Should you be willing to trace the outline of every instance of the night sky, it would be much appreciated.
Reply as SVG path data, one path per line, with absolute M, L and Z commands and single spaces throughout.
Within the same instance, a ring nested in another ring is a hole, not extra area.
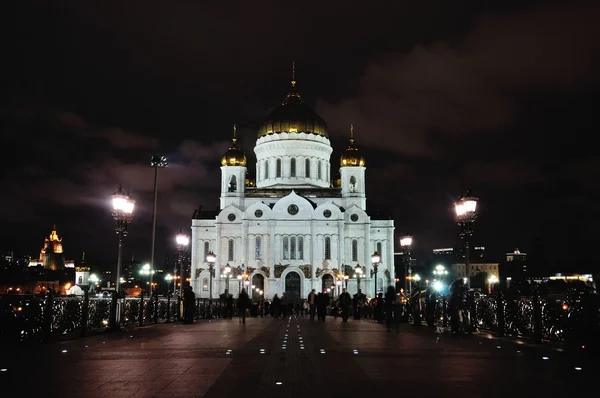
M 396 1 L 383 8 L 379 2 L 317 1 L 206 2 L 202 1 L 21 1 L 3 8 L 0 110 L 3 150 L 0 178 L 1 248 L 36 255 L 54 223 L 59 229 L 68 259 L 79 259 L 84 250 L 90 264 L 114 264 L 117 248 L 109 198 L 121 183 L 137 199 L 137 210 L 126 241 L 125 256 L 148 260 L 150 255 L 153 170 L 148 166 L 151 155 L 167 155 L 170 166 L 159 174 L 157 264 L 174 248 L 174 234 L 189 227 L 194 208 L 217 209 L 220 184 L 220 157 L 228 146 L 234 122 L 254 174 L 254 145 L 261 120 L 283 99 L 289 88 L 292 60 L 295 64 L 299 93 L 328 122 L 333 149 L 332 170 L 337 171 L 340 153 L 346 146 L 351 122 L 355 127 L 356 140 L 367 160 L 368 211 L 391 210 L 398 232 L 415 235 L 415 255 L 424 261 L 433 248 L 454 246 L 457 230 L 453 216 L 453 201 L 468 187 L 481 203 L 473 244 L 485 246 L 494 260 L 515 248 L 537 256 L 550 271 L 597 271 L 598 224 L 600 220 L 600 158 L 597 144 L 600 74 L 600 6 L 597 1 L 462 0 Z

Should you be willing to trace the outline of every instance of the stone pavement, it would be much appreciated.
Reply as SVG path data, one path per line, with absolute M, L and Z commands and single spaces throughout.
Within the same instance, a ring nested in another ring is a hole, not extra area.
M 4 347 L 0 353 L 0 396 L 11 391 L 21 396 L 114 398 L 125 397 L 312 397 L 335 397 L 374 396 L 383 394 L 433 396 L 531 397 L 536 396 L 560 397 L 598 389 L 595 377 L 598 370 L 597 361 L 548 347 L 540 347 L 478 336 L 458 338 L 436 333 L 426 328 L 403 324 L 399 333 L 386 331 L 383 326 L 367 321 L 350 321 L 346 324 L 328 317 L 325 323 L 310 322 L 306 317 L 286 319 L 252 318 L 243 326 L 236 320 L 200 321 L 193 325 L 173 324 L 154 325 L 58 343 Z

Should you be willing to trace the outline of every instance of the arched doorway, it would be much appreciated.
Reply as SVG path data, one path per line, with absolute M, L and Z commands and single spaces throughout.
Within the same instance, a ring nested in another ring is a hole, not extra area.
M 252 278 L 251 283 L 254 287 L 251 294 L 249 295 L 253 301 L 256 300 L 261 300 L 263 296 L 258 292 L 261 290 L 264 292 L 264 279 L 263 275 L 259 274 L 255 274 Z
M 332 275 L 330 274 L 324 274 L 322 278 L 322 291 L 325 290 L 329 293 L 330 292 L 330 288 L 333 284 L 334 286 L 334 280 Z
M 291 271 L 287 274 L 285 278 L 285 286 L 284 290 L 287 298 L 295 303 L 299 303 L 301 296 L 301 282 L 300 275 L 296 272 Z

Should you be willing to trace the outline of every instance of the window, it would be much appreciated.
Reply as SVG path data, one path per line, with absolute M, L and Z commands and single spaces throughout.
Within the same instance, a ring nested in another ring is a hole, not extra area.
M 303 260 L 303 237 L 301 236 L 297 238 L 298 254 L 298 258 L 299 260 Z
M 283 240 L 283 259 L 286 260 L 289 258 L 289 242 L 288 237 L 284 237 Z
M 294 237 L 290 237 L 290 259 L 295 260 L 296 258 L 296 238 Z
M 228 242 L 228 261 L 234 261 L 234 240 L 232 239 L 231 238 Z
M 351 176 L 350 180 L 349 181 L 349 191 L 351 192 L 355 192 L 356 190 L 356 180 L 354 176 Z
M 358 242 L 355 238 L 353 241 L 352 239 L 352 261 L 358 261 Z
M 206 262 L 206 258 L 209 252 L 209 243 L 210 242 L 206 241 L 204 243 L 204 262 Z
M 255 259 L 257 260 L 261 259 L 261 237 L 259 236 L 258 235 L 255 239 Z
M 282 168 L 282 163 L 281 159 L 277 159 L 276 162 L 276 178 L 281 178 Z
M 382 244 L 381 242 L 377 242 L 376 247 L 376 252 L 380 254 L 381 256 L 382 252 Z
M 330 260 L 331 258 L 331 241 L 330 237 L 326 237 L 324 242 L 325 244 L 325 260 Z
M 317 164 L 317 179 L 322 179 L 322 166 L 320 161 L 318 161 Z
M 78 279 L 78 285 L 82 285 L 83 284 L 83 280 L 82 276 L 79 276 Z
M 290 176 L 292 177 L 296 177 L 296 159 L 294 158 L 292 158 L 290 164 Z
M 209 283 L 208 278 L 203 278 L 202 283 L 202 290 L 204 291 L 208 291 L 209 289 Z
M 264 172 L 264 179 L 268 179 L 269 177 L 269 162 L 267 161 L 265 161 Z
M 305 159 L 305 176 L 308 178 L 310 178 L 310 159 L 306 158 L 308 159 Z
M 237 186 L 236 177 L 232 175 L 229 183 L 228 192 L 236 192 L 237 188 Z

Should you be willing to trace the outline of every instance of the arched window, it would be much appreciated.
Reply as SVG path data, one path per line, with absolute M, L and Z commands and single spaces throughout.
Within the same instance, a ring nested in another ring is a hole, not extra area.
M 352 239 L 352 261 L 358 261 L 358 242 L 355 238 L 353 241 Z
M 288 237 L 283 237 L 283 259 L 285 260 L 289 259 L 289 242 Z
M 265 161 L 264 170 L 264 179 L 268 179 L 269 177 L 269 164 L 268 160 Z
M 294 158 L 292 158 L 290 162 L 290 176 L 292 177 L 296 177 L 296 159 Z
M 236 192 L 237 188 L 237 186 L 236 177 L 233 175 L 230 180 L 229 183 L 228 193 L 229 192 Z
M 308 178 L 310 178 L 310 159 L 306 158 L 308 159 L 305 159 L 305 176 Z
M 318 161 L 317 164 L 317 179 L 322 179 L 322 166 L 320 161 Z
M 234 261 L 234 240 L 232 239 L 231 238 L 228 242 L 228 261 Z
M 354 176 L 351 176 L 350 180 L 349 181 L 349 191 L 351 192 L 355 192 L 356 190 L 356 180 Z
M 255 258 L 256 260 L 260 260 L 261 258 L 261 236 L 256 236 L 255 241 Z
M 204 243 L 204 262 L 206 262 L 206 258 L 209 252 L 209 243 L 210 242 L 206 241 Z
M 325 254 L 325 260 L 330 260 L 331 258 L 331 241 L 330 237 L 325 237 L 325 242 L 324 240 L 325 247 L 325 251 L 324 256 Z
M 303 260 L 303 238 L 304 237 L 300 236 L 297 241 L 298 249 L 298 258 L 299 260 Z
M 376 250 L 381 256 L 382 252 L 382 244 L 381 242 L 377 242 L 376 246 Z
M 202 290 L 204 291 L 208 291 L 209 289 L 209 283 L 208 278 L 203 278 L 202 283 Z
M 282 174 L 282 163 L 281 159 L 277 159 L 276 162 L 276 178 L 281 178 Z
M 79 276 L 78 279 L 78 283 L 79 285 L 83 284 L 83 280 L 82 276 Z
M 296 238 L 294 237 L 290 237 L 290 259 L 295 260 L 296 258 Z

